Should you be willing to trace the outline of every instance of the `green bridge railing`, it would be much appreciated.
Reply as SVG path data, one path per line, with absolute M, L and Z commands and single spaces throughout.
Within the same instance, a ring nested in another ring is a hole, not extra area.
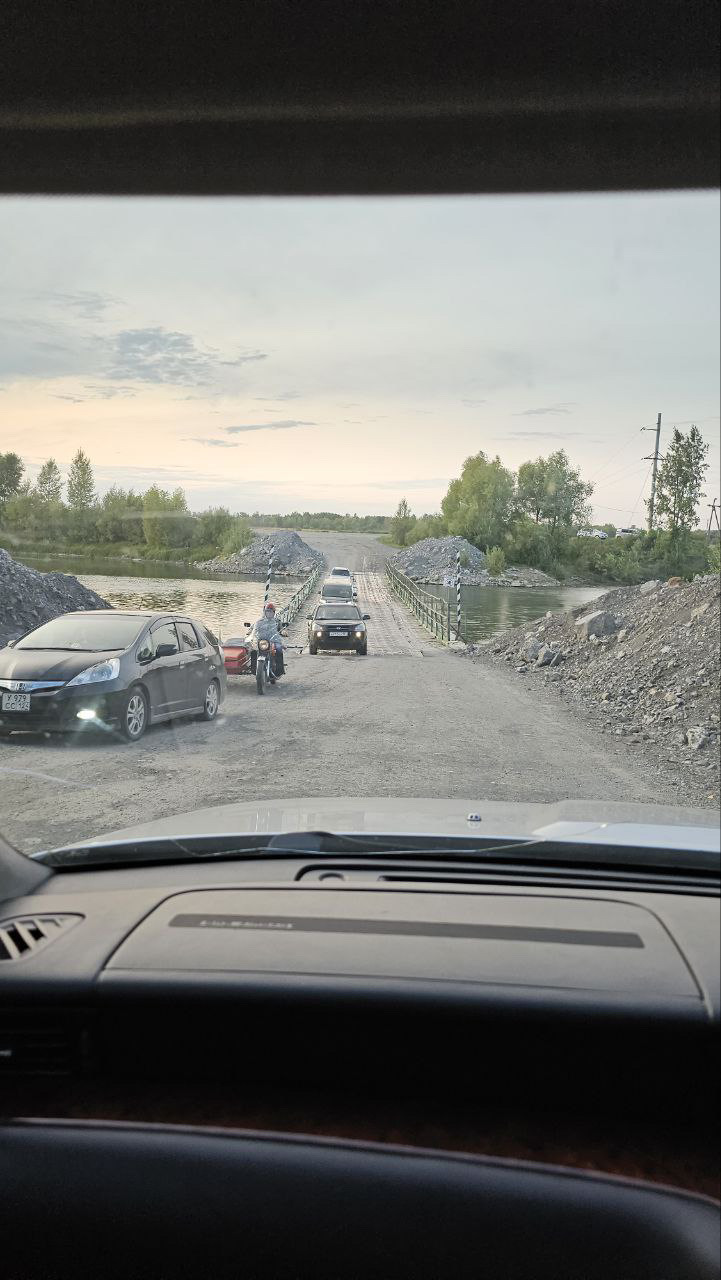
M 462 637 L 456 634 L 455 608 L 449 600 L 445 600 L 425 590 L 394 567 L 391 563 L 387 561 L 386 572 L 390 588 L 399 599 L 412 611 L 420 623 L 437 639 L 446 644 Z
M 324 567 L 324 563 L 319 563 L 284 607 L 279 610 L 277 620 L 280 627 L 286 627 L 297 617 L 306 601 L 316 585 Z

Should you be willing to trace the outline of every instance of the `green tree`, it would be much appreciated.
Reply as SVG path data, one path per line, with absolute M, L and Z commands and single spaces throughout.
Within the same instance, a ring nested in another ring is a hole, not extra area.
M 675 427 L 671 443 L 661 463 L 658 473 L 654 517 L 654 523 L 660 527 L 668 529 L 675 540 L 685 530 L 695 527 L 697 511 L 700 500 L 704 495 L 701 490 L 708 465 L 705 460 L 709 448 L 695 424 L 686 435 Z
M 506 567 L 506 558 L 503 549 L 499 547 L 493 547 L 488 550 L 486 558 L 486 567 L 489 574 L 493 577 L 498 577 L 503 573 Z
M 43 464 L 38 475 L 35 487 L 35 491 L 39 499 L 45 503 L 60 503 L 62 499 L 62 490 L 63 482 L 60 470 L 55 460 L 51 457 Z
M 19 454 L 12 452 L 0 453 L 0 506 L 20 491 L 24 470 L 24 466 Z
M 442 511 L 450 534 L 463 536 L 483 549 L 500 544 L 510 525 L 514 506 L 515 481 L 513 473 L 504 467 L 498 456 L 491 460 L 482 451 L 464 461 L 461 477 L 451 482 L 442 503 Z
M 135 493 L 132 489 L 127 491 L 117 486 L 112 486 L 104 495 L 97 508 L 96 526 L 98 542 L 131 543 L 142 542 L 144 538 L 143 527 L 143 515 L 144 509 L 142 495 Z
M 152 548 L 160 549 L 186 547 L 191 544 L 193 532 L 193 518 L 189 511 L 185 495 L 181 488 L 177 488 L 171 493 L 153 485 L 143 496 L 143 529 L 146 542 Z
M 554 531 L 560 527 L 569 528 L 574 522 L 585 523 L 591 518 L 588 500 L 593 492 L 593 486 L 583 481 L 578 470 L 573 468 L 564 450 L 558 450 L 545 459 L 541 457 L 523 464 L 519 469 L 517 487 L 517 501 L 521 510 L 532 517 L 536 523 L 545 522 Z
M 220 548 L 225 537 L 233 524 L 233 518 L 229 510 L 224 507 L 215 507 L 197 514 L 194 532 L 194 542 L 199 546 Z
M 397 545 L 405 546 L 415 522 L 415 517 L 411 511 L 407 501 L 404 497 L 399 503 L 391 522 L 391 538 Z
M 89 459 L 82 449 L 78 449 L 72 461 L 67 483 L 67 496 L 68 504 L 74 512 L 84 512 L 91 509 L 95 501 L 95 488 L 93 472 Z
M 246 517 L 242 515 L 233 516 L 230 524 L 225 533 L 221 546 L 222 554 L 227 556 L 235 554 L 240 551 L 253 540 L 253 531 Z

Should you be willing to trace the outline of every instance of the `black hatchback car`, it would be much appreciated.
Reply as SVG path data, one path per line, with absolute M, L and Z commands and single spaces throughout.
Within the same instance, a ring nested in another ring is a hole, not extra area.
M 135 742 L 141 738 L 148 726 L 181 715 L 198 715 L 209 721 L 215 720 L 227 686 L 222 652 L 213 634 L 191 618 L 163 613 L 99 610 L 67 613 L 44 624 L 0 650 L 0 735 L 5 737 L 14 730 L 65 730 L 96 726 Z
M 367 631 L 364 622 L 369 619 L 369 614 L 362 614 L 359 608 L 351 603 L 343 603 L 335 604 L 322 601 L 308 617 L 308 649 L 311 654 L 316 654 L 319 649 L 330 650 L 354 649 L 356 653 L 362 656 L 367 653 Z

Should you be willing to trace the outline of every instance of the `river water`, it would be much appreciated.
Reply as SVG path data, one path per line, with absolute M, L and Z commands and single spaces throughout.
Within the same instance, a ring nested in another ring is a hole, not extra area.
M 44 571 L 54 570 L 71 574 L 118 608 L 169 610 L 186 612 L 204 622 L 223 637 L 242 632 L 242 623 L 258 617 L 262 607 L 264 583 L 238 575 L 211 578 L 185 565 L 86 558 L 22 556 L 23 562 Z M 592 600 L 607 588 L 585 587 L 533 589 L 519 588 L 463 587 L 464 639 L 475 640 L 488 636 L 499 630 L 538 618 L 548 611 L 567 610 Z M 272 583 L 271 597 L 280 607 L 289 600 L 300 584 L 297 580 L 278 578 Z M 455 596 L 452 588 L 423 586 L 444 599 L 450 598 L 455 610 Z
M 186 565 L 86 558 L 56 557 L 41 558 L 22 555 L 22 562 L 43 571 L 58 571 L 71 574 L 117 608 L 163 610 L 185 612 L 203 622 L 222 637 L 243 634 L 243 622 L 257 620 L 262 610 L 265 582 L 239 575 L 210 577 Z M 271 599 L 280 607 L 288 602 L 300 585 L 301 580 L 278 578 L 272 582 Z
M 463 586 L 462 593 L 463 638 L 469 642 L 490 636 L 498 631 L 537 619 L 547 612 L 566 611 L 589 602 L 610 588 L 604 587 L 510 588 Z M 456 601 L 454 588 L 432 587 L 424 584 L 423 589 L 451 602 L 452 617 L 455 616 Z

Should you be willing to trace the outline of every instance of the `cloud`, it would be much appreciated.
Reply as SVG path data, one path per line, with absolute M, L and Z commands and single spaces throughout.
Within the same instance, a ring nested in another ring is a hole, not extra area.
M 273 396 L 256 396 L 252 398 L 257 402 L 267 402 L 272 403 L 276 402 L 293 400 L 298 398 L 298 393 L 290 391 L 282 391 Z
M 469 407 L 477 407 L 488 403 L 487 399 L 472 399 L 464 398 L 461 402 L 464 406 Z
M 495 437 L 496 440 L 511 439 L 540 439 L 565 440 L 575 438 L 582 438 L 588 442 L 591 438 L 579 431 L 562 432 L 542 431 L 532 431 L 514 431 L 506 432 L 503 436 Z
M 217 350 L 199 346 L 190 334 L 157 327 L 123 330 L 115 334 L 108 342 L 108 366 L 105 372 L 110 379 L 136 381 L 158 385 L 203 386 L 213 383 L 218 377 L 221 368 L 242 366 L 246 362 L 266 359 L 265 353 L 257 351 L 243 353 L 232 360 L 219 360 Z
M 88 399 L 100 399 L 107 400 L 115 398 L 131 398 L 137 395 L 136 388 L 125 386 L 101 385 L 87 385 L 85 389 L 89 392 Z
M 71 311 L 76 313 L 79 318 L 94 321 L 102 319 L 108 309 L 122 304 L 120 300 L 111 295 L 88 291 L 74 292 L 70 293 L 53 291 L 47 291 L 34 294 L 35 300 L 48 303 L 61 308 L 66 312 Z
M 213 438 L 184 438 L 186 442 L 196 443 L 204 446 L 222 448 L 232 448 L 239 447 L 239 443 Z
M 294 420 L 290 419 L 276 422 L 266 423 L 258 423 L 235 425 L 223 429 L 229 434 L 236 434 L 268 430 L 286 430 L 317 425 L 317 422 L 309 421 Z
M 512 416 L 532 416 L 559 415 L 570 414 L 572 411 L 572 407 L 577 402 L 562 402 L 548 406 L 536 407 L 515 414 Z
M 52 398 L 70 402 L 75 404 L 84 402 L 88 397 L 82 396 L 77 396 L 70 394 L 53 393 Z

